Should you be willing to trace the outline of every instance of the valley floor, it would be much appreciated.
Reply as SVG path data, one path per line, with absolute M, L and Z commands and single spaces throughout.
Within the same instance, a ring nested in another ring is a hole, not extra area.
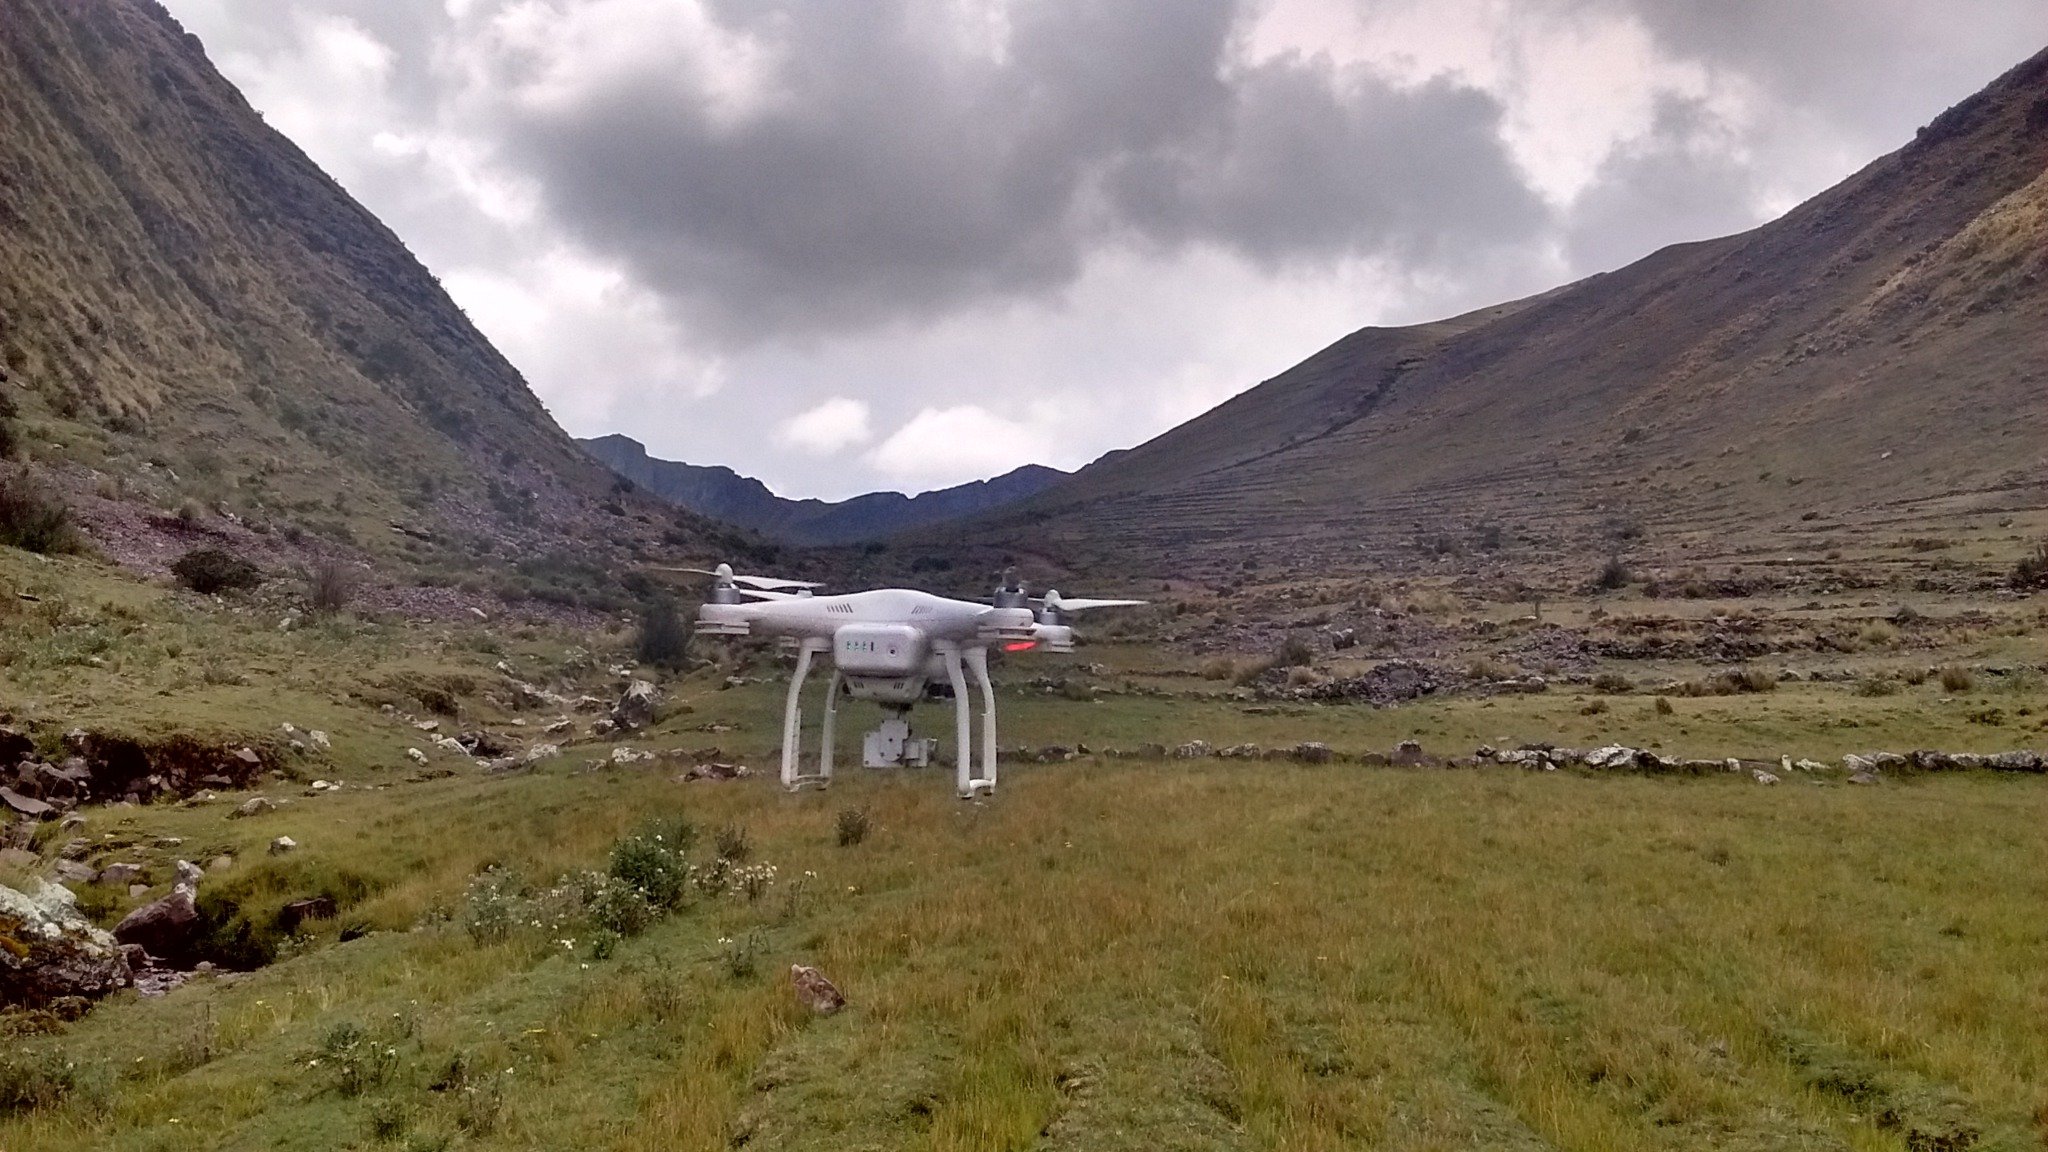
M 1074 763 L 1017 770 L 994 802 L 960 805 L 936 773 L 854 775 L 829 792 L 786 796 L 765 780 L 679 786 L 664 772 L 551 770 L 502 780 L 450 779 L 414 787 L 400 803 L 366 790 L 248 820 L 307 846 L 274 870 L 280 884 L 319 884 L 322 871 L 358 869 L 382 888 L 350 912 L 361 936 L 239 976 L 198 980 L 157 1001 L 117 998 L 60 1035 L 10 1040 L 13 1055 L 58 1053 L 84 1071 L 68 1102 L 0 1124 L 7 1149 L 445 1147 L 622 1148 L 2021 1148 L 2039 1142 L 2048 1069 L 2039 859 L 2048 795 L 2039 777 L 1937 776 L 1869 788 L 1550 774 L 1208 763 L 1178 766 Z M 590 940 L 522 923 L 497 943 L 464 932 L 463 881 L 488 863 L 537 878 L 602 866 L 612 839 L 658 816 L 745 828 L 754 859 L 779 869 L 761 895 L 702 898 L 597 960 Z M 790 963 L 816 964 L 845 989 L 851 1007 L 821 1019 L 797 1009 L 788 989 Z M 168 808 L 115 818 L 128 831 L 204 836 L 220 828 L 218 810 Z M 838 846 L 834 817 L 855 806 L 873 821 L 864 843 Z

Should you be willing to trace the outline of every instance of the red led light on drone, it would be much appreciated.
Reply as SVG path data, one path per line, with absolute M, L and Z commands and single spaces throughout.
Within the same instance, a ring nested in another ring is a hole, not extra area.
M 1027 651 L 1037 646 L 1037 641 L 1022 641 L 1003 644 L 1003 650 L 1007 652 L 1020 652 Z

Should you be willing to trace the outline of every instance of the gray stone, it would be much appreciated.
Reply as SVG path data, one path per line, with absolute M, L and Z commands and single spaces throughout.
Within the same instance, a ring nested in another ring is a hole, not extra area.
M 196 890 L 203 873 L 192 863 L 180 859 L 176 864 L 177 879 L 171 892 L 158 900 L 131 911 L 114 929 L 113 938 L 121 943 L 138 945 L 151 955 L 174 960 L 188 959 L 202 926 L 196 907 Z
M 1868 773 L 1876 770 L 1877 765 L 1870 757 L 1854 754 L 1848 754 L 1843 757 L 1843 769 L 1853 774 L 1860 773 Z
M 1995 770 L 2016 772 L 2037 773 L 2044 770 L 2044 763 L 2041 754 L 2031 751 L 2021 750 L 1996 754 L 1988 758 L 1987 766 Z
M 130 983 L 130 967 L 115 938 L 90 923 L 77 909 L 75 897 L 64 887 L 37 880 L 31 893 L 0 886 L 0 930 L 15 946 L 0 949 L 0 1005 L 39 1007 L 61 997 L 98 998 Z
M 1174 751 L 1175 758 L 1205 758 L 1211 754 L 1211 749 L 1204 741 L 1194 740 L 1185 743 L 1177 747 Z
M 1414 740 L 1403 740 L 1395 745 L 1390 757 L 1390 762 L 1395 765 L 1404 766 L 1416 766 L 1422 764 L 1424 756 L 1421 744 Z
M 1757 783 L 1767 785 L 1777 785 L 1780 781 L 1780 777 L 1768 771 L 1758 769 L 1753 772 L 1753 777 Z
M 791 973 L 793 989 L 799 1002 L 815 1013 L 822 1015 L 834 1014 L 846 1006 L 845 998 L 832 982 L 816 969 L 805 965 L 792 965 Z
M 0 787 L 0 804 L 18 814 L 34 819 L 47 819 L 57 814 L 54 806 L 42 800 L 24 795 L 6 787 Z
M 53 871 L 60 880 L 69 883 L 89 884 L 98 878 L 98 870 L 81 861 L 71 860 L 60 860 L 53 866 Z
M 1333 758 L 1333 752 L 1327 744 L 1316 741 L 1307 741 L 1298 744 L 1291 750 L 1291 758 L 1302 763 L 1313 764 L 1328 764 Z
M 660 692 L 651 681 L 635 679 L 627 687 L 610 711 L 610 719 L 622 730 L 635 731 L 654 724 Z
M 286 854 L 296 850 L 298 846 L 297 842 L 290 836 L 278 836 L 271 841 L 268 850 L 269 854 L 274 856 Z
M 1850 774 L 1846 781 L 1850 784 L 1857 785 L 1872 785 L 1879 783 L 1879 777 L 1873 772 L 1866 770 L 1860 770 Z
M 144 874 L 144 869 L 142 865 L 130 862 L 113 863 L 101 870 L 98 876 L 98 882 L 104 885 L 124 887 L 135 883 L 141 879 Z
M 277 806 L 275 802 L 263 796 L 254 796 L 245 801 L 229 814 L 230 819 L 251 817 L 267 813 L 275 810 Z

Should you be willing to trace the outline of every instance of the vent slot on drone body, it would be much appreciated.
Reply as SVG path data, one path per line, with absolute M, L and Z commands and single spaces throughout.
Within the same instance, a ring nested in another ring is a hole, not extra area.
M 826 611 L 835 613 L 851 615 L 855 612 L 851 604 L 835 604 L 827 607 Z

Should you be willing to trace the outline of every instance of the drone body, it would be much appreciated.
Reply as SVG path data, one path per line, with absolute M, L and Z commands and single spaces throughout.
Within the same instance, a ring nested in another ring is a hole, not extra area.
M 812 783 L 828 785 L 832 776 L 834 729 L 839 695 L 874 701 L 896 715 L 866 737 L 863 760 L 869 767 L 927 763 L 933 742 L 911 738 L 907 718 L 910 708 L 938 684 L 949 686 L 956 710 L 956 787 L 962 799 L 994 791 L 997 776 L 994 690 L 988 671 L 988 648 L 995 643 L 1016 652 L 1044 645 L 1048 651 L 1072 651 L 1073 637 L 1064 614 L 1088 608 L 1143 603 L 1139 601 L 1062 600 L 1056 591 L 1033 601 L 1010 573 L 991 604 L 947 598 L 909 589 L 883 589 L 843 595 L 816 596 L 804 582 L 735 575 L 728 565 L 719 565 L 710 597 L 700 610 L 695 628 L 699 635 L 780 637 L 796 646 L 798 657 L 785 708 L 781 780 L 791 791 Z M 816 772 L 802 771 L 800 709 L 803 684 L 819 656 L 833 664 L 823 717 L 822 746 Z M 975 762 L 967 679 L 971 673 L 982 702 L 979 764 Z

